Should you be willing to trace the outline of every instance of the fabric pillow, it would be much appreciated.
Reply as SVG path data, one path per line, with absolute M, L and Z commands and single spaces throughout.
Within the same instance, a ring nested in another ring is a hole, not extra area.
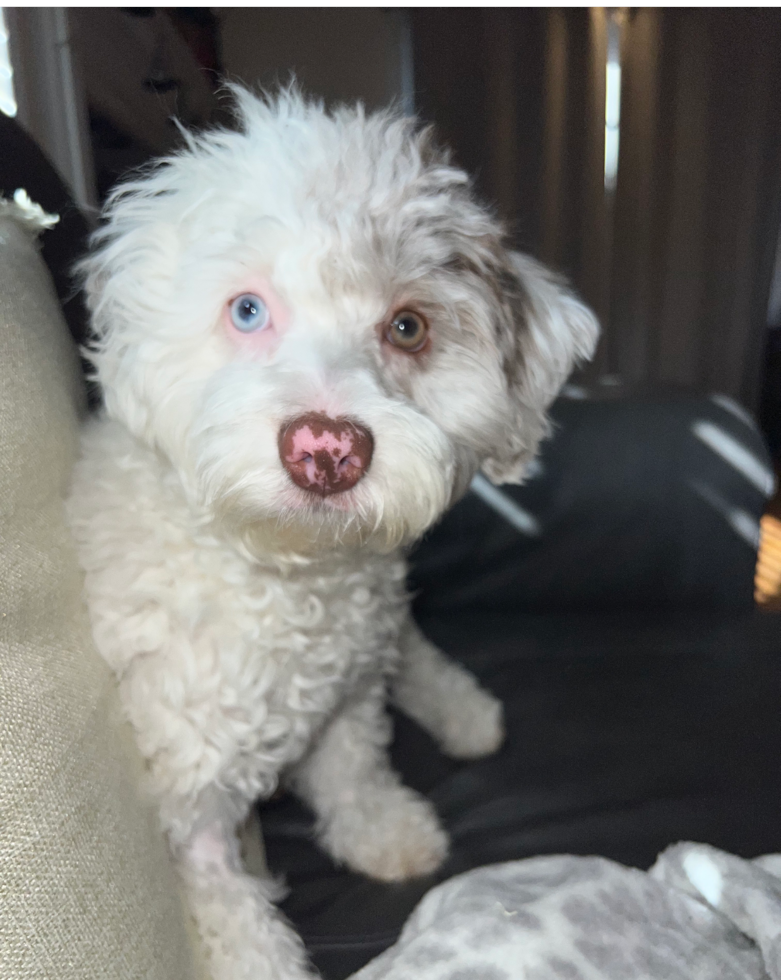
M 0 980 L 139 980 L 184 980 L 193 976 L 191 946 L 174 873 L 152 811 L 138 789 L 140 762 L 129 729 L 120 718 L 113 678 L 93 647 L 82 591 L 82 578 L 64 519 L 64 499 L 78 445 L 78 417 L 85 401 L 78 360 L 48 274 L 34 244 L 42 222 L 14 203 L 0 202 Z

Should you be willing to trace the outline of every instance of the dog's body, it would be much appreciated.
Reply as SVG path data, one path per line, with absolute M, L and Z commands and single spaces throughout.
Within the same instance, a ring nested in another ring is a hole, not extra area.
M 369 875 L 392 881 L 434 870 L 447 853 L 447 839 L 430 804 L 400 783 L 387 762 L 386 696 L 429 730 L 447 753 L 467 759 L 494 751 L 503 739 L 500 703 L 422 637 L 408 616 L 401 549 L 423 533 L 464 490 L 479 466 L 495 479 L 518 479 L 545 431 L 545 409 L 577 358 L 591 353 L 597 326 L 586 309 L 535 263 L 505 251 L 497 223 L 471 199 L 464 177 L 406 121 L 345 110 L 331 117 L 292 93 L 270 104 L 238 92 L 245 132 L 209 135 L 115 195 L 95 254 L 85 263 L 98 341 L 92 354 L 106 394 L 107 417 L 88 426 L 69 508 L 83 563 L 97 646 L 119 677 L 122 702 L 133 725 L 215 980 L 290 980 L 307 974 L 301 944 L 270 905 L 274 887 L 241 871 L 235 832 L 256 799 L 270 796 L 283 779 L 317 812 L 320 842 L 336 859 Z

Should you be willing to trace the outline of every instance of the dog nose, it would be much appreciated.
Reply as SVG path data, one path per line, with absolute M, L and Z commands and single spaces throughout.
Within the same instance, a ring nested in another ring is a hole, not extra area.
M 310 413 L 294 419 L 281 428 L 278 441 L 280 458 L 293 481 L 300 487 L 324 497 L 350 489 L 363 477 L 370 464 L 373 452 L 373 438 L 371 432 L 361 424 L 348 418 L 334 419 L 320 413 Z

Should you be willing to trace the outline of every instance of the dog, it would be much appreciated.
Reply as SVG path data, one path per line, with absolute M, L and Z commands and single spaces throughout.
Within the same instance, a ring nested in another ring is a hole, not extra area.
M 367 115 L 360 106 L 326 110 L 294 89 L 266 97 L 235 87 L 238 128 L 186 135 L 183 149 L 114 189 L 82 270 L 95 337 L 89 353 L 105 397 L 103 415 L 86 426 L 68 508 L 79 551 L 96 645 L 118 678 L 121 701 L 147 765 L 148 778 L 213 979 L 299 980 L 312 976 L 302 943 L 275 907 L 279 886 L 243 872 L 236 833 L 256 800 L 270 797 L 282 782 L 314 809 L 319 843 L 338 863 L 385 882 L 430 873 L 445 859 L 449 843 L 431 803 L 402 784 L 388 762 L 388 699 L 427 730 L 449 755 L 466 760 L 494 752 L 504 738 L 501 703 L 424 638 L 409 616 L 404 553 L 467 489 L 478 469 L 495 482 L 519 482 L 549 427 L 545 411 L 577 361 L 591 356 L 599 330 L 592 312 L 557 278 L 532 259 L 509 251 L 502 227 L 428 130 L 390 110 Z

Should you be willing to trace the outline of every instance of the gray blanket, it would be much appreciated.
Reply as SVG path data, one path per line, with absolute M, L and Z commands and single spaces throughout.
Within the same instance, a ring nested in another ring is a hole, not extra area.
M 781 854 L 747 861 L 705 845 L 684 843 L 668 848 L 647 873 L 597 857 L 549 856 L 486 867 L 456 877 L 429 892 L 409 918 L 398 942 L 352 977 L 357 980 L 598 980 L 781 980 Z

